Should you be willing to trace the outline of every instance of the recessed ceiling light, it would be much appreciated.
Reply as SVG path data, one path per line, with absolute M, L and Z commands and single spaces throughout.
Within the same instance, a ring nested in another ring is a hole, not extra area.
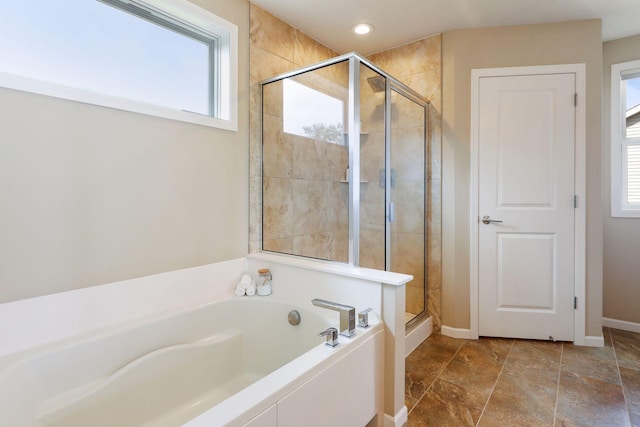
M 367 34 L 373 31 L 373 26 L 370 24 L 364 23 L 360 23 L 352 26 L 351 29 L 355 34 L 362 35 Z

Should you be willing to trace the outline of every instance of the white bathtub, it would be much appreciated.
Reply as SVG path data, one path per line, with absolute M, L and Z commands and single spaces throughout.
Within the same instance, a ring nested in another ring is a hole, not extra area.
M 358 329 L 355 339 L 340 338 L 340 345 L 329 349 L 316 334 L 330 326 L 337 326 L 337 313 L 303 304 L 297 307 L 273 297 L 245 297 L 218 301 L 165 316 L 154 316 L 110 327 L 48 345 L 0 367 L 0 426 L 119 426 L 249 426 L 253 427 L 324 426 L 362 427 L 382 413 L 382 385 L 383 326 L 374 314 L 369 329 Z M 302 319 L 300 326 L 289 325 L 287 315 L 294 308 L 300 312 Z M 332 410 L 326 410 L 329 400 Z

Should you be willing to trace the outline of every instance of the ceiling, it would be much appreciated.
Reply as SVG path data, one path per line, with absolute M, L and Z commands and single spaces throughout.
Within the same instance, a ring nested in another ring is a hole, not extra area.
M 339 53 L 355 51 L 367 55 L 385 50 L 436 34 L 456 29 L 557 22 L 598 18 L 602 19 L 604 41 L 640 34 L 640 0 L 635 0 L 251 0 L 256 4 Z M 374 25 L 374 32 L 364 36 L 358 36 L 349 31 L 352 25 L 361 21 Z

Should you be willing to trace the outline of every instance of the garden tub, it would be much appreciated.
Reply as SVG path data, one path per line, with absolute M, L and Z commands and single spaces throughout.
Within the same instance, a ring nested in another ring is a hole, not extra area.
M 382 413 L 383 326 L 374 314 L 369 328 L 358 328 L 355 338 L 340 337 L 338 347 L 330 348 L 316 335 L 328 327 L 337 325 L 337 313 L 303 304 L 296 306 L 272 297 L 241 297 L 211 302 L 204 305 L 116 325 L 46 346 L 2 367 L 0 371 L 0 425 L 68 427 L 83 426 L 251 426 L 345 426 L 362 427 Z M 300 325 L 291 325 L 287 317 L 294 309 L 300 314 Z M 333 409 L 326 411 L 329 403 Z

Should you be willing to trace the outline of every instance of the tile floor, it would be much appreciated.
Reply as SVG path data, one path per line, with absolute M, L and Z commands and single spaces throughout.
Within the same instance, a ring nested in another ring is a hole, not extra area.
M 604 426 L 640 426 L 640 334 L 608 328 L 604 328 L 605 348 L 578 347 L 569 343 L 489 338 L 477 340 L 459 340 L 436 334 L 432 335 L 406 358 L 405 402 L 409 411 L 408 426 Z

